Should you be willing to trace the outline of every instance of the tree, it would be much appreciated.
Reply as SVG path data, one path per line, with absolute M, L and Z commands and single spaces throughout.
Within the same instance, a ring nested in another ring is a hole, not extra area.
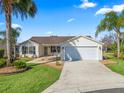
M 103 18 L 100 23 L 97 27 L 96 34 L 97 37 L 98 35 L 98 34 L 104 31 L 115 31 L 115 32 L 117 36 L 117 56 L 119 59 L 120 55 L 120 40 L 121 32 L 120 31 L 123 27 L 124 29 L 124 11 L 120 12 L 122 13 L 117 13 L 113 11 L 112 11 L 108 13 L 107 12 L 104 16 L 104 20 Z
M 20 35 L 21 29 L 20 27 L 15 27 L 17 28 L 12 28 L 11 42 L 11 44 L 13 48 L 12 49 L 14 53 L 13 54 L 14 59 L 13 57 L 14 60 L 16 56 L 16 49 L 17 39 Z M 0 31 L 0 35 L 2 38 L 3 43 L 5 44 L 6 38 L 6 31 Z
M 5 14 L 6 24 L 6 43 L 7 49 L 6 47 L 7 53 L 7 66 L 9 66 L 11 61 L 11 57 L 12 59 L 11 55 L 12 51 L 11 50 L 11 26 L 12 14 L 16 16 L 17 17 L 19 16 L 23 19 L 29 17 L 34 17 L 36 13 L 37 9 L 34 1 L 32 0 L 0 0 L 0 13 L 4 13 Z
M 112 46 L 115 44 L 116 40 L 116 35 L 113 33 L 111 33 L 106 35 L 101 39 L 102 44 L 103 43 L 104 43 L 103 47 L 104 51 L 112 50 L 116 48 Z

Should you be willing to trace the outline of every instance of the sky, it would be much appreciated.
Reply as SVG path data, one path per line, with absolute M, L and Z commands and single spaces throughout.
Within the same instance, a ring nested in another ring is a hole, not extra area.
M 14 27 L 18 27 L 18 26 L 22 28 L 21 34 L 19 38 L 19 42 L 25 41 L 33 36 L 42 36 L 59 35 L 59 36 L 63 35 L 65 36 L 70 35 L 75 36 L 79 35 L 90 36 L 94 37 L 95 35 L 96 28 L 100 21 L 104 16 L 102 15 L 110 11 L 115 11 L 119 13 L 120 12 L 124 9 L 124 0 L 34 0 L 37 6 L 38 10 L 36 15 L 35 18 L 29 18 L 25 20 L 21 20 L 20 18 L 16 18 L 14 15 L 12 18 L 12 26 Z M 0 30 L 3 29 L 5 29 L 5 19 L 4 15 L 0 14 Z M 99 37 L 100 38 L 106 33 L 101 33 Z

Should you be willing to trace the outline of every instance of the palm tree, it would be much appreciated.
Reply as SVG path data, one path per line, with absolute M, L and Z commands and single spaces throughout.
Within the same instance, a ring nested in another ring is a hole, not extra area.
M 6 24 L 6 41 L 7 49 L 6 47 L 7 53 L 7 66 L 9 66 L 11 61 L 11 52 L 12 54 L 11 49 L 11 37 L 10 39 L 11 35 L 11 26 L 12 14 L 16 16 L 17 17 L 19 16 L 23 19 L 29 17 L 34 17 L 36 13 L 37 9 L 34 1 L 32 0 L 0 0 L 0 12 L 5 14 Z
M 108 13 L 107 12 L 104 16 L 104 17 L 103 21 L 102 19 L 99 25 L 97 26 L 96 35 L 97 37 L 98 35 L 98 34 L 104 31 L 114 31 L 116 33 L 117 37 L 117 56 L 119 59 L 120 55 L 120 38 L 121 32 L 120 31 L 123 27 L 124 29 L 124 11 L 120 12 L 122 13 L 117 13 L 113 11 L 112 11 Z
M 13 59 L 17 58 L 16 57 L 16 49 L 17 39 L 20 35 L 21 29 L 20 27 L 15 27 L 17 28 L 12 28 L 11 39 L 11 44 L 13 48 L 14 49 L 12 49 L 14 53 L 13 57 L 15 57 Z M 2 40 L 0 40 L 4 43 L 2 44 L 5 44 L 6 38 L 6 31 L 0 31 L 0 35 L 2 38 Z

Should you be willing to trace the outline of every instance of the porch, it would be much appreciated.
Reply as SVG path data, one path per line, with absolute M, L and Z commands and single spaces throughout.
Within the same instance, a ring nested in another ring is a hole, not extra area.
M 20 53 L 20 57 L 35 57 L 33 58 L 38 57 L 54 56 L 59 55 L 60 57 L 61 50 L 61 46 L 59 45 L 49 45 L 43 44 L 45 45 L 41 44 L 28 43 L 26 44 L 21 45 L 19 49 Z
M 61 46 L 57 45 L 41 45 L 39 48 L 39 55 L 40 57 L 49 56 L 58 56 L 56 55 L 60 56 L 61 50 Z

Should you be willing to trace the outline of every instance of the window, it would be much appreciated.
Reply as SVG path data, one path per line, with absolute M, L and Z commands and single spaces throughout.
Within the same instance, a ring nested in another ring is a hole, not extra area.
M 52 53 L 56 52 L 56 47 L 55 46 L 51 46 L 51 51 Z
M 60 53 L 60 49 L 61 51 L 60 46 L 51 46 L 51 52 L 53 53 L 57 52 Z
M 22 54 L 28 54 L 28 47 L 24 46 L 22 46 Z
M 22 46 L 22 54 L 35 54 L 35 46 L 28 47 L 26 46 Z
M 29 54 L 35 54 L 35 46 L 31 46 L 30 48 L 29 46 Z

